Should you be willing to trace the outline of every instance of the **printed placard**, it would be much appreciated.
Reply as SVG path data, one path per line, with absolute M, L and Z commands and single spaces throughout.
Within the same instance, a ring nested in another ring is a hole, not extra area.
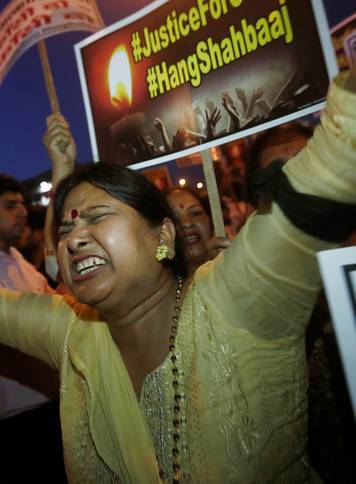
M 93 35 L 76 45 L 76 53 L 85 103 L 94 158 L 133 166 L 139 168 L 184 156 L 233 140 L 310 113 L 321 108 L 325 99 L 330 76 L 336 72 L 336 62 L 321 0 L 266 0 L 259 2 L 252 0 L 160 0 L 131 16 Z
M 324 251 L 317 254 L 326 294 L 334 326 L 345 374 L 355 418 L 356 420 L 356 246 L 351 247 Z
M 97 8 L 95 0 L 12 0 L 0 13 L 0 83 L 2 82 L 6 74 L 19 57 L 28 49 L 42 39 L 67 31 L 80 30 L 94 32 L 102 28 L 104 24 Z

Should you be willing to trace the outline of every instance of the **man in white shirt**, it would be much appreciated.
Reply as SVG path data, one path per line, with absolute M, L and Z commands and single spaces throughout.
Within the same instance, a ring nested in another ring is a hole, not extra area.
M 58 410 L 58 388 L 59 380 L 56 372 L 37 360 L 0 344 L 0 429 L 2 437 L 1 452 L 2 460 L 11 474 L 11 476 L 2 468 L 0 482 L 18 482 L 21 477 L 38 482 L 48 477 L 48 482 L 66 483 L 63 470 Z M 26 224 L 27 210 L 24 204 L 22 185 L 15 179 L 0 173 L 0 289 L 5 288 L 23 292 L 48 293 L 53 292 L 46 279 L 33 265 L 26 261 L 14 246 L 21 236 Z M 51 476 L 40 475 L 48 466 L 43 464 L 45 460 L 50 461 L 52 466 Z

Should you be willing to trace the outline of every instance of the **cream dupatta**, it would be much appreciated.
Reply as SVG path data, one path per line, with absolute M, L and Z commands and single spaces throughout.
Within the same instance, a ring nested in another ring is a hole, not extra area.
M 108 326 L 103 323 L 88 322 L 88 324 L 80 325 L 71 333 L 68 343 L 69 358 L 85 379 L 89 389 L 86 401 L 89 418 L 90 431 L 98 453 L 103 460 L 124 483 L 144 484 L 163 483 L 159 476 L 159 471 L 152 439 L 122 357 L 110 334 Z M 88 331 L 92 332 L 91 338 L 85 336 Z

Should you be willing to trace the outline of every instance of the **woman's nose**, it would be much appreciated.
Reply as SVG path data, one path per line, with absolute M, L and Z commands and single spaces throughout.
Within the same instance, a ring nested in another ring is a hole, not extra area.
M 79 250 L 85 247 L 89 243 L 90 239 L 90 234 L 87 228 L 80 226 L 75 226 L 67 238 L 67 245 L 69 253 L 74 253 Z
M 193 225 L 193 221 L 190 215 L 183 215 L 180 220 L 181 222 L 181 224 L 184 228 L 189 227 Z

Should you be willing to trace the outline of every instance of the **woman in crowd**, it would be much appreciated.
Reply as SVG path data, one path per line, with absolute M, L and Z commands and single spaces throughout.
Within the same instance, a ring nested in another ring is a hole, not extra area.
M 316 477 L 305 458 L 307 389 L 304 342 L 304 330 L 320 284 L 315 252 L 332 247 L 352 230 L 349 214 L 356 203 L 355 136 L 356 95 L 356 76 L 355 72 L 347 81 L 345 73 L 332 84 L 327 110 L 320 126 L 305 149 L 285 165 L 278 175 L 283 197 L 277 187 L 270 213 L 252 215 L 238 236 L 225 251 L 196 271 L 192 282 L 185 281 L 179 241 L 170 208 L 158 190 L 138 174 L 125 168 L 94 165 L 78 171 L 60 183 L 55 196 L 55 218 L 59 227 L 58 258 L 64 281 L 74 296 L 40 296 L 3 291 L 0 300 L 0 341 L 37 356 L 61 370 L 61 414 L 66 468 L 70 483 L 157 483 L 161 482 L 288 483 L 313 482 Z M 335 212 L 338 216 L 338 231 L 328 240 Z
M 189 275 L 193 274 L 198 267 L 205 262 L 215 257 L 219 251 L 229 246 L 230 242 L 227 238 L 219 237 L 215 237 L 214 234 L 210 212 L 204 199 L 190 187 L 176 187 L 166 192 L 166 198 L 173 211 L 175 216 L 179 223 L 177 228 L 183 241 L 185 253 L 187 268 Z

